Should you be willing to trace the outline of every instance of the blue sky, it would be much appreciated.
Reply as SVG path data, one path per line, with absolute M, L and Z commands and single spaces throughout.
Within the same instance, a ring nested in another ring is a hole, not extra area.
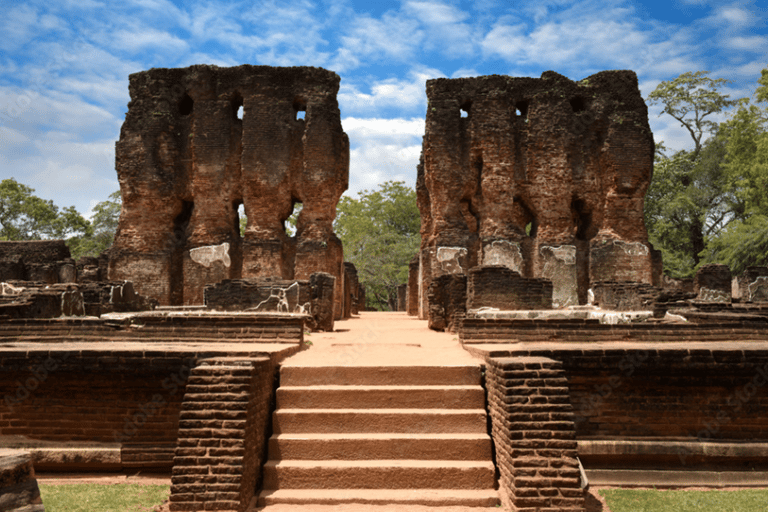
M 644 98 L 663 80 L 669 80 L 686 71 L 709 70 L 713 76 L 733 80 L 727 92 L 734 98 L 751 95 L 761 70 L 768 65 L 768 1 L 669 0 L 657 2 L 626 0 L 582 1 L 443 0 L 363 1 L 344 0 L 252 1 L 247 2 L 144 0 L 27 0 L 23 2 L 0 0 L 0 166 L 0 179 L 11 177 L 34 188 L 37 194 L 63 207 L 73 205 L 83 214 L 119 187 L 114 169 L 114 148 L 128 103 L 128 74 L 154 67 L 181 67 L 201 63 L 229 66 L 246 63 L 281 66 L 310 65 L 335 70 L 341 77 L 340 104 L 342 123 L 351 143 L 350 194 L 394 178 L 414 185 L 426 109 L 425 81 L 430 78 L 501 74 L 536 77 L 550 69 L 577 80 L 606 69 L 635 69 Z M 670 118 L 658 117 L 659 108 L 652 108 L 649 119 L 656 139 L 677 150 L 690 145 L 686 135 Z

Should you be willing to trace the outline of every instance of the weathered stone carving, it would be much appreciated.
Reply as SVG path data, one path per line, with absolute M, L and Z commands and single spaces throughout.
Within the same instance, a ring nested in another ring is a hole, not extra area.
M 313 272 L 326 272 L 336 277 L 336 317 L 340 319 L 343 284 L 342 246 L 332 229 L 337 202 L 348 185 L 349 143 L 341 125 L 336 95 L 340 78 L 333 72 L 311 67 L 279 68 L 246 65 L 230 68 L 200 65 L 182 69 L 155 69 L 130 75 L 131 101 L 116 149 L 116 166 L 122 194 L 121 218 L 109 262 L 110 279 L 131 279 L 140 293 L 156 298 L 162 304 L 202 304 L 204 286 L 227 279 L 275 276 L 285 279 L 308 280 Z M 297 203 L 303 204 L 294 238 L 287 236 L 284 225 Z M 240 237 L 238 209 L 243 204 L 247 221 L 244 236 Z
M 694 291 L 697 295 L 697 300 L 705 302 L 731 302 L 732 298 L 732 275 L 728 266 L 719 264 L 707 264 L 699 268 L 694 279 Z
M 417 181 L 417 196 L 422 219 L 419 300 L 420 317 L 424 318 L 429 307 L 426 291 L 433 280 L 445 274 L 462 274 L 479 265 L 503 265 L 525 277 L 547 278 L 553 281 L 555 307 L 586 303 L 590 281 L 630 281 L 660 285 L 659 257 L 648 242 L 643 217 L 644 196 L 651 179 L 654 147 L 645 104 L 638 89 L 637 76 L 631 71 L 605 71 L 576 82 L 548 70 L 540 79 L 499 76 L 429 80 L 427 84 L 428 106 L 422 154 Z
M 311 275 L 309 280 L 286 280 L 274 277 L 267 277 L 227 280 L 211 285 L 207 285 L 204 291 L 205 303 L 208 308 L 223 311 L 246 311 L 286 313 L 307 315 L 307 328 L 314 331 L 333 331 L 334 319 L 334 306 L 333 293 L 335 286 L 335 278 L 328 273 L 316 273 Z

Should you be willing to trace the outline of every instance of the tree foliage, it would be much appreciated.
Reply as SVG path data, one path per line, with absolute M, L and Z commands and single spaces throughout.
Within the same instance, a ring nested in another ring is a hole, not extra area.
M 95 208 L 92 220 L 87 220 L 72 206 L 60 209 L 50 200 L 44 200 L 34 195 L 34 189 L 9 178 L 0 182 L 0 240 L 16 240 L 61 239 L 66 240 L 73 258 L 77 259 L 83 256 L 96 256 L 111 246 L 117 227 L 121 206 L 121 198 L 119 190 L 110 195 L 108 200 L 98 203 Z
M 736 100 L 730 100 L 728 95 L 721 94 L 718 90 L 727 85 L 730 81 L 721 78 L 715 79 L 708 77 L 709 71 L 685 72 L 673 81 L 662 81 L 648 97 L 649 104 L 660 104 L 664 106 L 662 113 L 669 115 L 678 121 L 689 133 L 694 142 L 694 158 L 701 151 L 703 137 L 717 129 L 717 123 L 706 117 L 720 113 L 736 104 Z
M 674 277 L 690 277 L 701 262 L 707 239 L 717 235 L 729 221 L 729 196 L 722 166 L 725 149 L 725 141 L 717 135 L 719 125 L 707 117 L 719 113 L 736 103 L 718 91 L 728 81 L 707 77 L 708 72 L 684 73 L 674 80 L 662 82 L 649 96 L 649 103 L 663 104 L 662 113 L 672 116 L 689 132 L 694 145 L 693 151 L 681 150 L 670 156 L 666 155 L 662 144 L 657 145 L 653 179 L 646 198 L 645 217 L 651 242 L 662 251 L 666 272 Z
M 409 262 L 419 249 L 420 241 L 420 215 L 417 207 L 415 191 L 401 182 L 389 181 L 380 185 L 377 191 L 362 190 L 357 199 L 345 196 L 339 201 L 334 228 L 343 243 L 345 260 L 355 264 L 361 284 L 365 287 L 368 306 L 378 309 L 395 309 L 398 286 L 407 282 Z
M 85 256 L 98 256 L 112 245 L 117 228 L 122 205 L 120 190 L 111 193 L 108 199 L 97 204 L 93 209 L 94 213 L 91 220 L 91 232 L 85 236 L 69 238 L 68 243 L 72 254 L 75 259 Z
M 768 109 L 758 107 L 747 99 L 731 100 L 719 91 L 728 81 L 708 77 L 708 71 L 685 73 L 673 81 L 661 83 L 649 97 L 649 102 L 664 104 L 663 112 L 678 120 L 690 133 L 694 150 L 681 150 L 668 157 L 663 150 L 657 151 L 653 180 L 646 198 L 645 216 L 651 242 L 663 252 L 665 272 L 675 277 L 690 277 L 702 263 L 716 262 L 728 264 L 737 274 L 750 265 L 764 265 L 768 260 L 765 256 L 768 240 Z M 755 97 L 757 102 L 768 101 L 768 68 L 762 71 Z M 726 122 L 717 124 L 709 116 L 723 112 L 736 106 Z
M 90 223 L 79 214 L 72 205 L 61 210 L 50 200 L 41 199 L 33 194 L 34 189 L 18 182 L 11 177 L 0 182 L 0 240 L 66 239 L 75 236 L 88 235 L 90 228 Z

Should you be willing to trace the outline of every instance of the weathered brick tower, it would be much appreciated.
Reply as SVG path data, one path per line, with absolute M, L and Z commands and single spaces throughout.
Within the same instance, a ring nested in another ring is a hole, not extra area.
M 116 149 L 116 166 L 124 203 L 109 266 L 110 279 L 131 279 L 140 293 L 158 299 L 162 305 L 203 304 L 203 286 L 229 278 L 275 276 L 285 279 L 309 279 L 312 272 L 326 272 L 336 276 L 337 305 L 341 303 L 343 260 L 341 243 L 332 231 L 338 199 L 348 186 L 349 143 L 342 129 L 336 96 L 340 79 L 331 71 L 308 67 L 279 68 L 247 65 L 229 68 L 201 65 L 180 69 L 155 69 L 130 75 L 131 101 Z M 298 202 L 302 204 L 295 237 L 287 236 L 284 224 Z M 243 204 L 247 221 L 244 237 L 240 237 L 238 209 Z
M 539 79 L 501 76 L 429 80 L 426 85 L 429 102 L 417 188 L 422 225 L 419 290 L 420 317 L 426 317 L 429 283 L 443 274 L 464 274 L 477 265 L 504 265 L 526 277 L 548 278 L 553 281 L 555 306 L 585 303 L 589 284 L 598 281 L 629 281 L 652 283 L 660 267 L 648 242 L 643 217 L 643 202 L 652 174 L 654 146 L 645 104 L 639 92 L 636 74 L 631 71 L 604 71 L 576 83 L 550 70 Z

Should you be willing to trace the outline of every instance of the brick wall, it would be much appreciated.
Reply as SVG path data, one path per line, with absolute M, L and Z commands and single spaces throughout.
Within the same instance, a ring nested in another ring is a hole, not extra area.
M 666 348 L 660 347 L 600 349 L 579 348 L 550 350 L 516 350 L 509 352 L 516 357 L 552 357 L 560 361 L 569 381 L 571 402 L 574 408 L 577 439 L 637 439 L 648 438 L 674 440 L 726 440 L 768 442 L 768 422 L 765 417 L 768 406 L 768 348 L 743 343 L 729 348 L 719 344 L 717 348 Z
M 170 511 L 223 510 L 242 512 L 247 508 L 254 497 L 261 478 L 261 468 L 264 461 L 274 383 L 274 365 L 268 358 L 246 359 L 222 358 L 204 361 L 192 369 L 182 407 L 179 436 L 174 463 L 170 503 Z
M 746 321 L 742 315 L 742 321 L 724 321 L 720 323 L 656 324 L 652 323 L 634 324 L 600 324 L 598 320 L 576 319 L 533 319 L 527 320 L 515 319 L 465 318 L 462 324 L 460 339 L 464 344 L 485 343 L 537 342 L 549 341 L 560 342 L 583 342 L 588 343 L 626 341 L 659 342 L 738 341 L 768 341 L 768 330 L 764 321 L 756 315 L 753 320 Z
M 604 309 L 619 311 L 633 311 L 652 310 L 654 302 L 661 293 L 661 290 L 649 284 L 637 282 L 623 281 L 621 282 L 597 282 L 592 284 L 592 290 L 594 294 L 594 303 Z
M 487 363 L 487 383 L 489 407 L 492 421 L 492 433 L 496 448 L 497 466 L 500 472 L 500 492 L 507 508 L 520 512 L 530 512 L 546 510 L 569 511 L 584 511 L 584 493 L 580 486 L 579 466 L 576 457 L 577 448 L 572 408 L 569 402 L 568 381 L 560 363 L 544 357 L 517 357 L 513 358 L 488 358 Z
M 125 467 L 170 467 L 170 457 L 178 429 L 178 416 L 189 370 L 194 364 L 197 354 L 157 351 L 92 351 L 88 352 L 55 350 L 0 352 L 0 436 L 24 436 L 31 439 L 64 444 L 72 441 L 79 442 L 118 444 L 127 452 L 124 462 Z
M 105 320 L 89 318 L 21 319 L 0 322 L 0 336 L 4 342 L 29 341 L 61 342 L 70 341 L 86 342 L 119 341 L 140 341 L 145 343 L 175 341 L 203 341 L 211 343 L 221 342 L 234 343 L 238 342 L 249 343 L 267 342 L 272 343 L 303 343 L 304 315 L 251 314 L 245 315 L 182 315 L 170 316 L 159 314 L 139 314 L 122 321 Z
M 503 266 L 480 266 L 469 270 L 467 281 L 467 310 L 491 307 L 503 310 L 546 309 L 552 309 L 553 293 L 553 286 L 551 281 L 546 279 L 524 278 L 517 272 Z

